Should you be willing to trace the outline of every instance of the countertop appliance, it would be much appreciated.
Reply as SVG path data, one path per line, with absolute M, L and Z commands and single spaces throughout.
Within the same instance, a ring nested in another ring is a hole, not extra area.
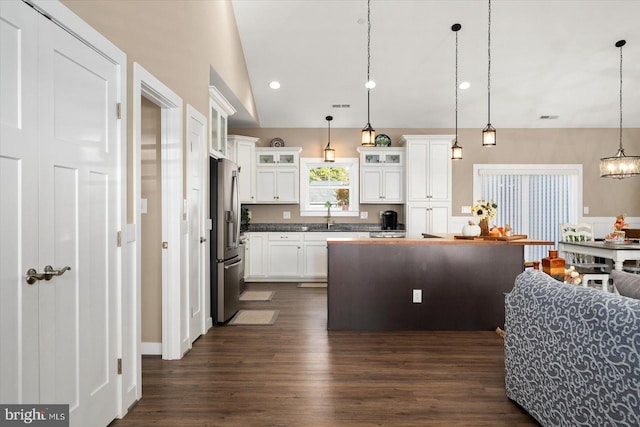
M 216 159 L 210 158 L 211 209 L 213 226 L 211 234 L 212 245 L 211 258 L 211 306 L 213 321 L 218 322 L 227 322 L 238 310 L 240 289 L 243 273 L 243 257 L 241 253 L 244 249 L 240 244 L 240 232 L 241 210 L 239 198 L 238 177 L 238 168 L 236 164 L 227 159 Z
M 382 230 L 396 230 L 398 222 L 397 221 L 397 212 L 391 210 L 387 210 L 382 213 Z

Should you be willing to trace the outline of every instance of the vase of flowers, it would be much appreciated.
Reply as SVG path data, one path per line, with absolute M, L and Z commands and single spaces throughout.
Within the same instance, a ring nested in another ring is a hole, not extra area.
M 472 207 L 472 212 L 474 217 L 479 218 L 479 224 L 481 231 L 481 236 L 489 236 L 489 220 L 494 219 L 497 213 L 497 204 L 492 200 L 487 202 L 483 199 L 478 199 L 477 204 Z

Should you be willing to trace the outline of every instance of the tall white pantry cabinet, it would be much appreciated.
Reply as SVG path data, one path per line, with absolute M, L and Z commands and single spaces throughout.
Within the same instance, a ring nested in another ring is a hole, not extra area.
M 448 223 L 451 213 L 452 189 L 450 147 L 453 139 L 452 135 L 405 135 L 401 137 L 406 149 L 406 226 L 408 238 L 421 238 L 423 233 L 448 233 Z

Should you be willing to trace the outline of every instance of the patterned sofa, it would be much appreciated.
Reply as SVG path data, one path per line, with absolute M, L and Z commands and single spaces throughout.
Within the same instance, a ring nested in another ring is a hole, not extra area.
M 563 284 L 538 270 L 527 270 L 517 277 L 514 288 L 505 301 L 505 377 L 507 397 L 526 409 L 542 426 L 640 426 L 640 301 L 595 289 Z

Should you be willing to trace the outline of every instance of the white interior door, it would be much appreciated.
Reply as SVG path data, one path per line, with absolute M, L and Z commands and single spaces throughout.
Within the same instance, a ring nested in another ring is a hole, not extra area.
M 37 176 L 38 172 L 37 69 L 37 35 L 38 15 L 20 2 L 4 2 L 0 4 L 0 276 L 0 402 L 8 404 L 39 402 L 38 314 L 38 286 L 27 284 L 24 277 L 29 268 L 41 269 L 38 257 L 38 216 L 39 200 Z
M 20 2 L 12 3 L 12 7 L 2 7 L 3 20 L 6 11 L 13 9 L 27 21 L 36 20 L 36 43 L 20 54 L 35 57 L 36 67 L 18 67 L 20 80 L 26 89 L 18 92 L 21 103 L 13 128 L 27 114 L 39 133 L 22 147 L 24 141 L 3 139 L 1 158 L 10 167 L 2 169 L 3 212 L 6 202 L 3 193 L 16 185 L 3 177 L 8 173 L 22 185 L 10 193 L 9 203 L 17 203 L 11 213 L 2 217 L 3 237 L 3 253 L 12 249 L 20 258 L 28 236 L 32 252 L 17 263 L 23 270 L 17 278 L 14 271 L 2 272 L 3 286 L 8 278 L 12 296 L 24 294 L 16 308 L 7 311 L 11 318 L 3 318 L 9 303 L 2 298 L 2 366 L 18 371 L 20 382 L 6 385 L 3 372 L 2 385 L 3 395 L 14 387 L 23 388 L 22 401 L 30 403 L 65 403 L 70 405 L 71 426 L 107 425 L 117 414 L 117 307 L 116 294 L 118 278 L 116 237 L 119 211 L 119 155 L 116 112 L 118 93 L 117 66 L 70 34 Z M 67 266 L 71 269 L 60 276 L 28 284 L 25 279 L 26 267 L 42 272 L 46 264 L 61 272 Z M 24 341 L 18 351 L 7 351 L 9 358 L 27 349 L 35 352 L 19 360 L 10 359 L 5 363 L 5 330 L 11 329 L 6 336 Z M 4 229 L 15 228 L 16 240 L 5 239 Z M 5 31 L 15 36 L 10 25 L 2 20 L 3 44 Z M 3 88 L 13 76 L 2 69 Z M 37 376 L 37 384 L 33 385 L 27 372 Z M 32 228 L 26 232 L 20 230 L 26 223 Z M 31 37 L 25 29 L 18 37 Z M 30 110 L 23 110 L 24 104 L 37 107 Z M 3 45 L 2 62 L 5 68 L 5 50 Z M 23 322 L 26 312 L 33 316 Z M 22 156 L 19 163 L 14 154 Z
M 205 204 L 204 199 L 204 162 L 209 158 L 205 154 L 207 150 L 207 124 L 205 116 L 195 110 L 192 106 L 187 106 L 188 161 L 188 213 L 189 235 L 189 266 L 188 270 L 189 278 L 189 328 L 190 342 L 192 343 L 205 332 L 205 267 L 205 253 L 206 243 L 204 221 L 205 215 L 204 208 Z

